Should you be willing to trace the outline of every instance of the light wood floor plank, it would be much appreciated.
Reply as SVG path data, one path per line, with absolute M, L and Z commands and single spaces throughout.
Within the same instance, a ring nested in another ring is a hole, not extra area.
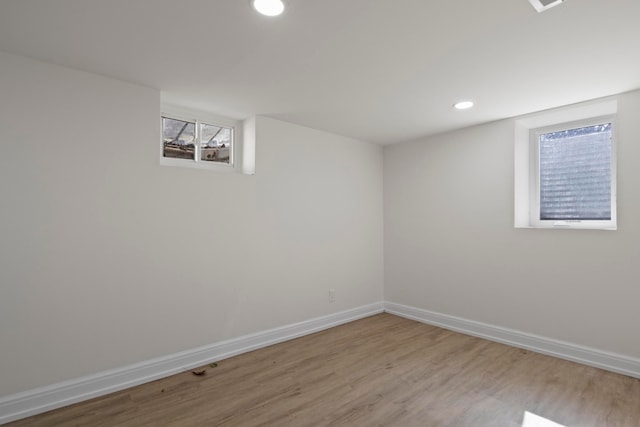
M 333 426 L 522 427 L 525 410 L 565 426 L 594 427 L 640 427 L 640 380 L 468 336 L 387 314 L 381 314 L 328 330 L 221 361 L 217 368 L 203 367 L 208 373 L 199 378 L 188 372 L 16 422 L 8 426 L 204 426 Z

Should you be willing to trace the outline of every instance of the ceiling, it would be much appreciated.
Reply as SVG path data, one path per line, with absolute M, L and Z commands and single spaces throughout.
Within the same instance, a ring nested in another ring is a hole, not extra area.
M 285 0 L 288 8 L 280 18 L 258 16 L 249 6 L 249 0 L 0 0 L 0 50 L 157 88 L 165 102 L 201 109 L 238 119 L 258 114 L 380 144 L 396 143 L 459 128 L 640 88 L 640 0 L 570 0 L 539 15 L 526 0 Z M 475 101 L 477 107 L 466 111 L 453 110 L 452 103 L 467 98 Z

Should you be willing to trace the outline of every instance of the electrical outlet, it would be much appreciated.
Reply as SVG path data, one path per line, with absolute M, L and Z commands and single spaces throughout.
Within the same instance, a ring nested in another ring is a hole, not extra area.
M 335 302 L 335 289 L 330 289 L 329 292 L 329 302 L 331 303 Z

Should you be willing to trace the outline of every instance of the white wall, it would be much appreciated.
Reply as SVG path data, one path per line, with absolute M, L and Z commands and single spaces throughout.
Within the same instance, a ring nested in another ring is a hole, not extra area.
M 261 117 L 257 121 L 257 175 L 251 176 L 158 166 L 160 94 L 155 90 L 0 53 L 0 239 L 0 397 L 7 395 L 270 328 L 383 300 L 382 220 L 382 149 L 377 146 Z M 336 288 L 336 303 L 328 303 L 329 288 Z
M 385 300 L 393 302 L 635 357 L 640 357 L 640 341 L 638 337 L 640 289 L 640 175 L 640 121 L 636 118 L 640 107 L 640 91 L 618 96 L 618 231 L 515 229 L 513 215 L 514 120 L 502 121 L 384 148 Z
M 640 156 L 640 91 L 618 96 L 618 231 L 513 229 L 513 119 L 384 148 L 384 245 L 383 240 L 383 155 L 381 147 L 258 116 L 256 176 L 158 166 L 160 94 L 156 90 L 0 53 L 0 397 L 238 336 L 380 301 L 383 296 L 383 270 L 386 300 L 640 358 L 640 343 L 637 339 L 640 263 L 640 169 L 636 164 Z M 337 302 L 328 303 L 327 292 L 336 288 Z

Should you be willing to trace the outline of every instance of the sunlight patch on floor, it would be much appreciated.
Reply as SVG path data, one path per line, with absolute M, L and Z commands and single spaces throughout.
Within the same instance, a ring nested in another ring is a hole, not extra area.
M 534 414 L 527 411 L 525 411 L 524 416 L 522 427 L 566 427 L 562 425 L 552 421 L 540 416 Z

